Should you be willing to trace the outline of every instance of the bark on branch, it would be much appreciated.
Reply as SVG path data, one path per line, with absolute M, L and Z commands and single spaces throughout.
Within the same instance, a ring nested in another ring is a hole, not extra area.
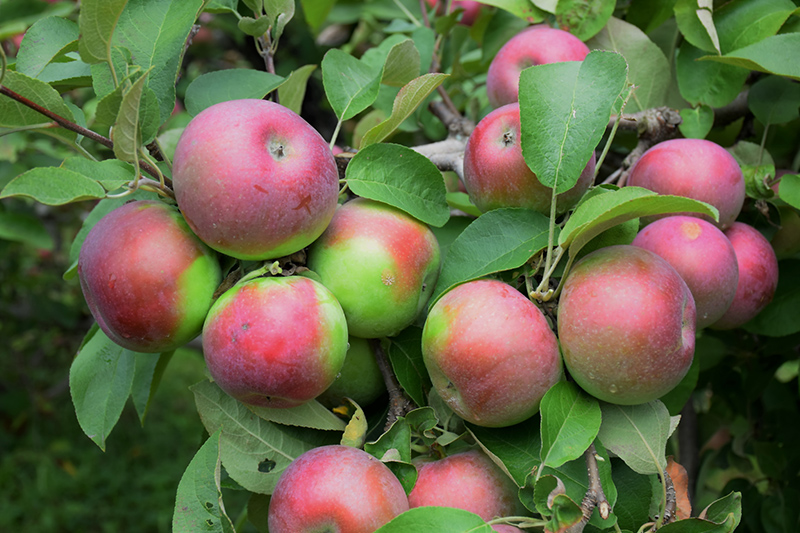
M 377 364 L 382 375 L 389 394 L 389 409 L 385 426 L 383 431 L 387 431 L 398 418 L 404 416 L 416 407 L 413 401 L 406 396 L 397 379 L 394 373 L 387 355 L 383 349 L 379 339 L 370 339 L 370 344 L 376 357 Z

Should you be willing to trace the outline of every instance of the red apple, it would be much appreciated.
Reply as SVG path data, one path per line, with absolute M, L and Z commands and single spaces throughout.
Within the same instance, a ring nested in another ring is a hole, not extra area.
M 706 202 L 719 209 L 719 227 L 724 230 L 732 224 L 741 211 L 745 196 L 745 185 L 742 171 L 733 156 L 720 146 L 710 141 L 702 139 L 685 139 L 681 138 L 661 142 L 647 150 L 632 168 L 628 180 L 628 185 L 643 187 L 661 194 L 682 196 Z M 659 217 L 651 217 L 645 221 L 650 221 Z
M 271 496 L 268 514 L 268 526 L 270 533 L 328 532 L 371 533 L 395 517 L 408 509 L 408 499 L 399 481 L 383 463 L 360 449 L 337 445 L 331 445 L 315 448 L 299 456 L 284 470 Z
M 194 235 L 176 209 L 158 201 L 135 201 L 115 209 L 101 219 L 89 232 L 82 246 L 78 264 L 78 274 L 82 290 L 91 312 L 101 329 L 117 344 L 133 351 L 153 353 L 172 350 L 183 345 L 199 334 L 207 313 L 213 302 L 212 297 L 222 279 L 216 255 Z
M 729 240 L 722 231 L 712 224 L 696 217 L 682 216 L 671 216 L 653 222 L 639 232 L 632 244 L 649 250 L 659 255 L 672 265 L 682 277 L 691 291 L 695 301 L 697 313 L 697 329 L 705 328 L 718 320 L 729 307 L 735 295 L 738 281 L 738 268 L 736 254 Z
M 315 398 L 332 384 L 343 365 L 347 348 L 347 329 L 343 312 L 335 297 L 321 284 L 310 279 L 299 277 L 262 277 L 243 282 L 226 291 L 211 308 L 203 328 L 203 345 L 205 358 L 210 374 L 222 390 L 243 403 L 273 408 L 294 407 Z
M 505 207 L 524 207 L 549 215 L 553 189 L 542 184 L 524 161 L 520 141 L 520 115 L 518 102 L 500 107 L 491 112 L 479 122 L 469 138 L 465 149 L 464 166 L 464 179 L 466 188 L 474 204 L 482 211 Z M 593 153 L 574 187 L 557 196 L 557 213 L 563 213 L 576 203 L 592 183 L 595 169 L 595 157 Z
M 458 508 L 477 514 L 485 521 L 500 517 L 517 516 L 525 511 L 518 497 L 518 488 L 514 481 L 497 466 L 485 453 L 478 449 L 474 449 L 451 455 L 439 460 L 416 462 L 418 477 L 415 485 L 408 498 L 410 507 L 435 506 Z
M 459 23 L 466 26 L 471 26 L 475 21 L 479 15 L 482 4 L 479 2 L 471 0 L 452 0 L 451 5 L 451 9 L 454 10 L 460 8 L 464 10 L 461 16 Z M 433 7 L 437 5 L 438 0 L 426 0 L 429 6 Z M 443 12 L 444 6 L 444 2 L 439 2 L 441 15 Z
M 333 384 L 321 395 L 317 399 L 325 405 L 333 407 L 341 405 L 346 397 L 363 407 L 369 405 L 380 397 L 386 390 L 385 382 L 379 368 L 373 351 L 367 339 L 350 336 L 348 344 L 348 349 L 343 367 Z
M 674 388 L 688 371 L 693 359 L 695 340 L 696 308 L 691 292 L 682 278 L 668 262 L 649 250 L 630 245 L 617 245 L 600 249 L 587 255 L 577 263 L 569 273 L 559 300 L 558 331 L 565 364 L 570 374 L 585 391 L 602 400 L 616 404 L 629 405 L 645 403 L 659 398 Z
M 339 188 L 337 167 L 331 149 L 318 132 L 291 110 L 269 101 L 244 99 L 219 103 L 204 110 L 192 119 L 178 141 L 174 158 L 173 181 L 177 202 L 189 224 L 201 239 L 214 249 L 237 258 L 249 260 L 275 259 L 296 252 L 313 242 L 326 228 L 337 205 Z
M 717 329 L 730 329 L 743 325 L 757 315 L 773 298 L 778 283 L 778 262 L 773 248 L 763 235 L 753 227 L 741 222 L 736 222 L 724 232 L 732 244 L 738 262 L 739 278 L 735 296 L 731 305 L 720 319 L 710 327 Z
M 350 334 L 358 337 L 373 338 L 395 335 L 413 322 L 428 301 L 439 273 L 440 257 L 438 242 L 428 226 L 400 210 L 379 202 L 358 198 L 339 207 L 326 231 L 310 248 L 308 254 L 308 267 L 318 274 L 323 284 L 331 290 L 344 309 Z
M 534 65 L 568 61 L 582 61 L 589 53 L 588 47 L 579 39 L 568 32 L 543 25 L 536 25 L 522 31 L 510 39 L 499 51 L 491 63 L 487 74 L 486 85 L 489 102 L 495 108 L 518 101 L 519 79 L 521 71 Z
M 508 426 L 523 421 L 538 412 L 541 397 L 562 377 L 557 339 L 539 308 L 514 288 L 498 280 L 476 280 L 458 286 L 443 295 L 430 310 L 422 334 L 423 358 L 434 387 L 443 400 L 462 418 L 477 425 L 489 427 Z

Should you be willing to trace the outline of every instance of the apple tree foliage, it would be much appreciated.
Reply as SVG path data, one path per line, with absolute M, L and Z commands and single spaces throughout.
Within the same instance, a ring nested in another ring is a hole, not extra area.
M 800 8 L 792 0 L 488 0 L 472 27 L 459 24 L 461 9 L 438 12 L 419 0 L 83 0 L 79 3 L 7 0 L 0 3 L 0 40 L 27 31 L 18 48 L 3 56 L 0 103 L 0 158 L 21 152 L 23 144 L 45 153 L 60 143 L 71 155 L 6 166 L 0 177 L 0 237 L 44 248 L 55 246 L 37 215 L 38 208 L 90 201 L 93 206 L 69 250 L 74 263 L 87 232 L 102 216 L 131 199 L 155 197 L 168 189 L 171 153 L 187 118 L 220 101 L 278 95 L 280 103 L 325 128 L 326 140 L 351 148 L 338 158 L 350 193 L 388 203 L 434 227 L 445 257 L 430 305 L 452 286 L 485 276 L 531 282 L 546 306 L 574 261 L 593 248 L 632 241 L 640 216 L 691 211 L 717 217 L 713 207 L 687 198 L 659 196 L 641 188 L 593 187 L 567 217 L 551 217 L 515 207 L 480 214 L 458 187 L 446 187 L 437 158 L 436 141 L 463 146 L 464 137 L 447 131 L 429 106 L 446 96 L 455 110 L 475 123 L 489 111 L 484 82 L 490 60 L 506 40 L 530 23 L 546 23 L 572 32 L 593 50 L 584 62 L 531 66 L 520 77 L 520 101 L 524 159 L 542 182 L 559 192 L 572 188 L 592 151 L 600 155 L 598 184 L 614 173 L 637 145 L 637 131 L 616 119 L 666 106 L 679 113 L 681 136 L 711 139 L 727 147 L 743 168 L 749 198 L 740 217 L 771 237 L 785 215 L 800 211 Z M 343 442 L 359 446 L 385 462 L 410 492 L 417 475 L 411 460 L 420 449 L 478 444 L 516 483 L 528 516 L 507 518 L 506 523 L 554 531 L 775 532 L 800 530 L 800 409 L 798 385 L 800 330 L 797 254 L 780 258 L 780 282 L 773 302 L 758 317 L 733 332 L 699 331 L 694 365 L 684 381 L 666 397 L 641 406 L 602 404 L 566 381 L 555 385 L 543 399 L 540 414 L 515 426 L 491 429 L 463 423 L 434 392 L 422 363 L 420 322 L 381 342 L 404 393 L 417 405 L 384 431 L 387 404 L 331 411 L 314 401 L 293 409 L 252 408 L 237 402 L 208 380 L 192 386 L 198 412 L 210 436 L 188 465 L 177 489 L 174 531 L 235 531 L 223 503 L 223 486 L 252 492 L 247 516 L 263 532 L 268 499 L 282 471 L 300 454 L 319 445 Z M 143 421 L 159 381 L 169 378 L 170 353 L 140 354 L 116 346 L 95 325 L 87 334 L 70 369 L 70 389 L 79 425 L 102 450 L 129 399 Z M 405 513 L 378 531 L 491 531 L 490 525 L 469 512 L 443 508 L 418 508 Z M 234 65 L 217 66 L 186 61 L 205 26 L 224 35 L 213 44 L 251 49 Z M 604 519 L 596 508 L 587 524 L 581 524 L 581 503 L 591 484 L 584 459 L 588 451 L 611 510 Z M 769 186 L 780 168 L 789 169 L 775 192 Z M 74 284 L 75 263 L 63 277 Z M 177 101 L 186 111 L 173 116 Z

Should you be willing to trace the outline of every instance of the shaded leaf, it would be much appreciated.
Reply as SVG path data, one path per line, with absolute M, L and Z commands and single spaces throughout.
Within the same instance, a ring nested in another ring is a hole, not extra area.
M 694 108 L 685 108 L 680 110 L 680 114 L 682 121 L 679 127 L 681 134 L 687 138 L 704 139 L 708 134 L 713 126 L 714 118 L 714 111 L 710 106 L 702 104 Z
M 62 205 L 68 203 L 86 200 L 103 198 L 107 192 L 97 181 L 65 168 L 57 167 L 36 167 L 18 176 L 8 183 L 0 194 L 0 199 L 15 196 L 28 197 L 47 205 Z
M 302 106 L 306 92 L 307 82 L 312 73 L 318 67 L 315 65 L 305 65 L 291 72 L 290 74 L 278 88 L 278 93 L 280 104 L 300 115 Z
M 555 14 L 557 23 L 559 28 L 568 31 L 583 41 L 595 36 L 607 23 L 613 13 L 616 4 L 615 0 L 559 0 Z
M 412 531 L 446 533 L 494 533 L 493 529 L 488 525 L 476 514 L 460 509 L 445 507 L 425 506 L 411 509 L 399 515 L 383 526 L 377 529 L 375 533 L 408 533 Z
M 542 445 L 541 450 L 542 466 L 557 467 L 582 456 L 597 436 L 601 423 L 601 412 L 597 400 L 588 396 L 572 383 L 561 381 L 550 388 L 542 399 L 540 408 Z
M 750 70 L 754 70 L 788 77 L 800 81 L 800 63 L 795 59 L 800 56 L 800 33 L 786 33 L 768 37 L 751 45 L 733 51 L 721 56 L 703 56 L 698 59 L 713 62 L 717 62 Z
M 502 428 L 486 428 L 466 423 L 467 428 L 484 451 L 507 473 L 512 477 L 519 487 L 523 486 L 528 475 L 541 464 L 540 456 L 541 442 L 540 430 L 537 417 L 533 417 L 513 426 Z
M 114 143 L 114 154 L 119 160 L 130 162 L 138 162 L 140 148 L 142 144 L 142 135 L 140 110 L 143 102 L 143 94 L 148 71 L 135 82 L 131 86 L 123 95 L 119 111 L 112 134 L 112 139 Z
M 14 71 L 7 70 L 2 82 L 3 86 L 70 121 L 74 121 L 73 113 L 67 106 L 58 92 L 45 82 Z M 49 118 L 5 95 L 0 95 L 0 127 L 12 128 L 46 123 L 51 122 Z M 77 137 L 76 133 L 62 128 L 56 128 L 51 131 L 63 137 L 73 140 Z
M 77 172 L 88 178 L 96 181 L 102 185 L 107 191 L 112 191 L 126 184 L 135 178 L 135 172 L 132 166 L 128 163 L 115 159 L 110 159 L 102 161 L 95 161 L 87 159 L 83 157 L 73 156 L 64 160 L 61 166 L 69 170 Z
M 779 268 L 778 283 L 775 294 L 771 302 L 754 318 L 742 327 L 749 332 L 772 337 L 779 337 L 791 335 L 800 331 L 800 323 L 797 319 L 800 314 L 800 277 L 796 276 L 797 269 L 800 265 L 800 260 L 782 260 L 778 264 Z
M 41 219 L 32 214 L 8 211 L 0 208 L 0 239 L 25 243 L 38 249 L 47 250 L 52 250 L 54 247 L 54 240 L 48 231 Z
M 59 17 L 46 17 L 37 21 L 27 30 L 18 54 L 16 64 L 16 71 L 31 77 L 39 78 L 47 65 L 57 57 L 77 48 L 77 40 L 79 36 L 79 27 L 75 22 Z
M 374 144 L 360 151 L 355 155 L 347 166 L 346 179 L 349 187 L 357 195 L 389 204 L 408 213 L 423 222 L 435 226 L 443 226 L 449 218 L 449 209 L 445 199 L 446 189 L 439 170 L 427 158 L 404 146 L 393 144 Z
M 532 1 L 528 0 L 482 0 L 481 3 L 488 5 L 495 6 L 511 13 L 517 17 L 531 23 L 541 22 L 545 17 L 546 13 L 542 10 L 536 7 Z
M 698 61 L 698 59 L 706 57 L 704 52 L 685 41 L 678 50 L 676 64 L 676 74 L 681 96 L 694 106 L 705 104 L 715 108 L 724 106 L 732 102 L 741 91 L 749 73 L 748 69 L 732 64 L 725 64 L 708 61 Z
M 566 62 L 537 65 L 522 71 L 520 81 L 521 148 L 526 162 L 542 184 L 555 189 L 556 193 L 562 193 L 574 186 L 605 131 L 614 104 L 626 83 L 627 67 L 623 57 L 615 52 L 593 51 L 581 62 Z
M 783 124 L 794 120 L 800 117 L 800 85 L 782 77 L 776 76 L 768 76 L 760 79 L 752 85 L 748 93 L 748 106 L 758 120 L 765 124 Z
M 220 449 L 221 432 L 218 430 L 209 437 L 192 459 L 182 477 L 178 487 L 172 525 L 172 531 L 179 533 L 212 532 L 219 533 L 234 533 L 234 527 L 226 513 L 222 499 Z
M 204 74 L 195 79 L 186 89 L 185 104 L 187 111 L 193 116 L 214 104 L 226 101 L 250 98 L 261 99 L 281 85 L 285 80 L 281 77 L 266 72 L 249 69 L 227 69 Z
M 421 347 L 422 328 L 415 326 L 410 326 L 394 337 L 390 338 L 387 353 L 396 377 L 401 386 L 416 405 L 426 405 L 426 393 L 432 385 L 423 359 Z
M 476 219 L 453 241 L 443 262 L 442 269 L 434 292 L 429 303 L 431 307 L 441 295 L 456 285 L 498 272 L 521 267 L 535 254 L 547 247 L 549 224 L 547 217 L 535 211 L 521 208 L 503 208 L 490 211 Z
M 337 0 L 300 0 L 306 21 L 313 31 L 318 31 L 327 18 L 332 8 L 335 4 Z
M 767 37 L 775 35 L 796 7 L 790 0 L 759 0 L 755 2 L 748 0 L 736 0 L 722 4 L 714 13 L 714 21 L 719 37 L 721 51 L 723 54 L 755 43 Z
M 84 433 L 105 452 L 106 439 L 117 423 L 131 390 L 134 377 L 136 353 L 118 346 L 97 328 L 91 336 L 79 350 L 71 365 L 69 379 L 71 396 L 78 421 Z
M 175 350 L 158 354 L 136 354 L 136 358 L 131 392 L 131 396 L 141 424 L 144 425 L 144 421 L 150 405 L 153 396 L 157 390 L 164 372 L 174 353 Z
M 81 37 L 79 44 L 79 48 L 82 59 L 88 63 L 111 62 L 112 36 L 117 25 L 128 0 L 82 0 L 79 21 Z
M 718 34 L 713 19 L 713 0 L 677 0 L 674 10 L 678 26 L 685 39 L 694 46 L 708 52 L 721 53 Z
M 330 410 L 317 401 L 313 400 L 296 407 L 279 409 L 256 406 L 247 406 L 250 410 L 262 419 L 280 424 L 311 428 L 320 430 L 337 431 L 344 431 L 346 424 Z
M 606 448 L 617 455 L 632 469 L 640 474 L 654 474 L 666 468 L 665 448 L 670 432 L 670 416 L 665 406 L 657 400 L 646 404 L 627 406 L 603 403 L 601 405 L 603 419 L 598 437 Z

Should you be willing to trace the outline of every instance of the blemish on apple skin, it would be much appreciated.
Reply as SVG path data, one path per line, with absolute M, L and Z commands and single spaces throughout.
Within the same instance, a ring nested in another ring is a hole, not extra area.
M 392 273 L 388 272 L 384 272 L 381 277 L 382 281 L 383 284 L 387 286 L 392 286 L 393 285 L 395 281 L 395 277 Z

